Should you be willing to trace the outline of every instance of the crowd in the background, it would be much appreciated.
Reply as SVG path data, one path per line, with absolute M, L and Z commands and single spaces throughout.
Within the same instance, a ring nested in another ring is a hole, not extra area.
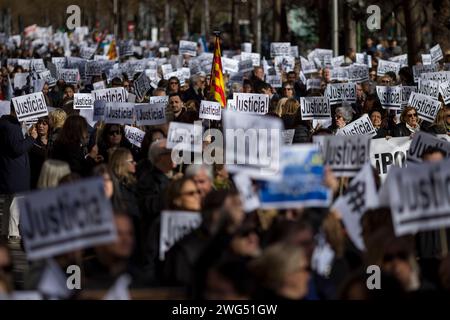
M 83 294 L 92 289 L 110 290 L 120 275 L 127 274 L 131 277 L 130 289 L 154 288 L 163 287 L 183 290 L 183 297 L 201 299 L 262 299 L 283 300 L 371 299 L 414 296 L 429 292 L 450 292 L 450 255 L 441 256 L 441 243 L 436 243 L 432 232 L 400 237 L 395 236 L 389 207 L 365 212 L 361 222 L 366 251 L 359 251 L 349 238 L 339 213 L 326 208 L 295 208 L 280 210 L 257 210 L 245 214 L 240 194 L 224 164 L 176 166 L 167 147 L 167 132 L 170 121 L 189 123 L 199 120 L 199 108 L 202 100 L 210 100 L 209 74 L 200 72 L 182 81 L 178 78 L 160 79 L 155 87 L 147 92 L 141 102 L 145 103 L 153 96 L 168 96 L 165 125 L 139 127 L 146 132 L 140 149 L 126 139 L 123 125 L 98 122 L 91 124 L 73 106 L 74 93 L 93 91 L 92 83 L 103 81 L 109 87 L 122 87 L 133 94 L 133 82 L 141 73 L 136 73 L 131 78 L 125 73 L 110 80 L 105 73 L 84 83 L 67 84 L 60 78 L 53 87 L 46 83 L 42 89 L 50 113 L 27 126 L 18 122 L 13 108 L 0 119 L 0 192 L 4 207 L 13 214 L 12 202 L 15 195 L 30 191 L 51 188 L 96 176 L 103 178 L 105 193 L 111 201 L 118 237 L 116 243 L 67 253 L 53 258 L 62 271 L 70 264 L 82 265 L 82 290 L 73 291 L 69 298 L 86 298 Z M 268 69 L 257 65 L 239 81 L 231 81 L 231 76 L 225 71 L 226 95 L 230 100 L 235 92 L 266 94 L 270 96 L 270 107 L 266 116 L 281 118 L 285 129 L 295 129 L 292 143 L 311 143 L 314 135 L 330 135 L 367 113 L 378 134 L 373 139 L 410 136 L 420 131 L 450 135 L 450 108 L 443 105 L 433 123 L 419 120 L 415 108 L 406 105 L 400 113 L 383 108 L 377 95 L 376 86 L 415 85 L 411 67 L 402 67 L 397 76 L 393 71 L 377 77 L 377 58 L 386 59 L 403 53 L 394 41 L 379 47 L 371 38 L 364 49 L 373 58 L 368 80 L 356 85 L 357 102 L 332 106 L 332 120 L 328 123 L 301 119 L 299 97 L 323 96 L 327 84 L 339 82 L 330 80 L 330 70 L 326 67 L 307 77 L 321 79 L 321 89 L 308 89 L 301 77 L 300 59 L 296 58 L 294 69 L 287 72 L 281 71 L 282 85 L 276 89 L 265 81 Z M 7 239 L 0 243 L 0 292 L 11 292 L 15 290 L 37 290 L 48 266 L 48 261 L 30 261 L 22 275 L 13 272 L 14 263 L 10 250 L 12 244 L 21 244 L 20 225 L 9 229 Z M 197 212 L 202 218 L 201 225 L 174 244 L 166 254 L 163 261 L 159 258 L 161 215 L 162 210 Z M 7 65 L 7 59 L 41 57 L 36 51 L 25 46 L 12 49 L 0 43 L 0 100 L 7 100 L 9 85 L 15 74 L 28 71 L 17 65 Z M 333 253 L 328 272 L 319 273 L 312 262 L 317 249 L 325 241 Z M 380 265 L 382 290 L 369 290 L 366 285 L 368 265 Z M 335 199 L 345 191 L 340 180 L 328 169 L 324 183 L 332 190 Z M 440 160 L 446 155 L 437 148 L 423 153 L 424 162 Z M 63 55 L 61 48 L 55 47 L 47 51 L 44 60 Z M 345 58 L 344 66 L 355 62 L 355 51 L 350 49 Z M 30 92 L 28 86 L 13 92 L 16 97 Z M 213 121 L 209 126 L 221 128 L 221 123 Z M 189 66 L 188 57 L 183 58 L 184 66 Z M 425 239 L 430 246 L 420 246 Z

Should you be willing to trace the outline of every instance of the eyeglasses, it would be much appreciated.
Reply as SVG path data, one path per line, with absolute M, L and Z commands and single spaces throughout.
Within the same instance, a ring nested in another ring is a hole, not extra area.
M 198 190 L 193 190 L 191 191 L 187 191 L 180 194 L 183 196 L 185 195 L 188 196 L 200 195 L 200 191 Z
M 112 131 L 109 131 L 108 134 L 110 136 L 117 135 L 121 135 L 121 134 L 120 130 L 116 130 Z
M 391 83 L 391 80 L 382 80 L 381 83 L 383 84 L 387 84 Z
M 410 113 L 412 114 L 407 114 L 407 116 L 408 118 L 417 117 L 417 113 Z

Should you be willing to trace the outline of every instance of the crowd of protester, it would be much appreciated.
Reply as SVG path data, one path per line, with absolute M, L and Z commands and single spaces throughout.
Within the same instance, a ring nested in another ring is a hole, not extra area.
M 239 192 L 224 165 L 175 165 L 166 141 L 169 121 L 189 123 L 199 120 L 200 101 L 209 99 L 209 75 L 199 73 L 182 82 L 176 77 L 159 81 L 158 86 L 147 93 L 142 102 L 148 102 L 151 96 L 169 96 L 166 114 L 168 124 L 141 127 L 146 133 L 140 149 L 125 138 L 124 125 L 97 123 L 92 128 L 73 106 L 74 93 L 92 91 L 91 84 L 70 85 L 59 79 L 54 86 L 44 85 L 43 91 L 50 113 L 27 127 L 18 121 L 11 103 L 11 113 L 0 118 L 0 189 L 4 211 L 14 216 L 13 197 L 29 191 L 51 188 L 94 176 L 102 177 L 106 196 L 111 200 L 118 237 L 115 243 L 84 250 L 77 250 L 53 258 L 61 270 L 72 264 L 82 265 L 82 290 L 75 290 L 68 298 L 82 298 L 87 290 L 109 290 L 122 274 L 131 276 L 130 290 L 163 287 L 183 290 L 183 297 L 201 299 L 240 299 L 307 300 L 399 298 L 433 292 L 450 292 L 450 255 L 443 256 L 440 249 L 444 244 L 438 242 L 424 247 L 420 245 L 424 233 L 396 238 L 393 228 L 390 210 L 385 208 L 365 212 L 361 222 L 366 251 L 359 251 L 351 241 L 337 211 L 321 208 L 296 208 L 281 210 L 257 210 L 245 214 Z M 403 67 L 398 74 L 376 75 L 376 60 L 401 54 L 401 48 L 393 41 L 384 47 L 369 39 L 364 50 L 373 57 L 369 80 L 357 85 L 357 102 L 332 107 L 332 122 L 315 124 L 301 118 L 299 98 L 322 95 L 327 84 L 331 83 L 329 70 L 322 68 L 313 76 L 322 79 L 321 89 L 308 89 L 300 79 L 301 64 L 297 58 L 295 70 L 281 73 L 283 81 L 281 88 L 274 88 L 265 81 L 265 69 L 257 66 L 239 83 L 227 86 L 227 97 L 232 98 L 234 92 L 261 93 L 270 95 L 270 108 L 267 116 L 280 118 L 286 129 L 295 129 L 293 143 L 311 143 L 314 135 L 329 135 L 367 113 L 378 133 L 373 139 L 410 136 L 419 131 L 450 135 L 450 109 L 444 105 L 433 123 L 419 120 L 415 108 L 407 106 L 399 113 L 382 108 L 375 89 L 377 85 L 415 85 L 411 67 Z M 13 227 L 0 246 L 0 292 L 7 293 L 16 290 L 37 290 L 48 261 L 30 261 L 21 276 L 13 272 L 14 264 L 9 245 L 21 243 L 20 228 Z M 161 214 L 163 210 L 195 212 L 202 217 L 201 225 L 178 241 L 166 254 L 163 262 L 159 257 Z M 8 79 L 26 70 L 19 66 L 6 66 L 6 58 L 40 57 L 37 52 L 25 47 L 12 50 L 0 44 L 0 100 L 7 99 Z M 326 241 L 334 253 L 328 272 L 320 274 L 313 266 L 313 256 L 321 241 Z M 369 290 L 366 285 L 368 265 L 380 265 L 382 290 Z M 111 87 L 123 87 L 132 94 L 134 81 L 139 75 L 129 78 L 125 73 L 107 83 Z M 336 199 L 343 192 L 340 181 L 327 169 L 325 183 L 332 190 Z M 438 148 L 424 153 L 424 161 L 437 161 L 445 156 Z M 44 58 L 63 55 L 59 48 L 53 48 Z M 346 64 L 355 62 L 354 52 L 350 50 L 346 57 Z M 14 97 L 26 94 L 26 89 L 14 91 Z M 213 122 L 211 126 L 220 128 L 220 122 Z M 230 75 L 225 74 L 226 84 Z

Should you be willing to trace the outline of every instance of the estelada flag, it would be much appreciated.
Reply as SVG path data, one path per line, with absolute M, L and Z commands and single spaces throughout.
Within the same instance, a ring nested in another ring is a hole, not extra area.
M 109 60 L 113 60 L 117 59 L 118 55 L 117 54 L 116 41 L 114 40 L 112 40 L 109 47 L 107 55 Z
M 222 108 L 226 107 L 225 87 L 222 69 L 221 57 L 220 42 L 220 38 L 216 35 L 214 50 L 214 55 L 211 73 L 210 86 L 210 90 L 211 98 L 215 100 L 221 104 Z

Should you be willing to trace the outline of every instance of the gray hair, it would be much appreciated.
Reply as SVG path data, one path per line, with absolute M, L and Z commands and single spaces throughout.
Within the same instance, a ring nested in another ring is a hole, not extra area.
M 166 139 L 162 139 L 160 140 L 154 141 L 151 145 L 148 152 L 148 160 L 153 164 L 156 162 L 159 156 L 167 152 L 168 150 L 166 147 Z
M 200 171 L 204 170 L 207 176 L 210 180 L 211 181 L 213 181 L 214 177 L 213 176 L 213 170 L 212 166 L 205 164 L 191 164 L 186 168 L 185 175 L 187 178 L 191 178 L 197 175 Z
M 335 111 L 336 114 L 340 114 L 344 119 L 346 123 L 349 123 L 353 118 L 353 111 L 351 107 L 343 106 L 341 107 L 337 107 Z

